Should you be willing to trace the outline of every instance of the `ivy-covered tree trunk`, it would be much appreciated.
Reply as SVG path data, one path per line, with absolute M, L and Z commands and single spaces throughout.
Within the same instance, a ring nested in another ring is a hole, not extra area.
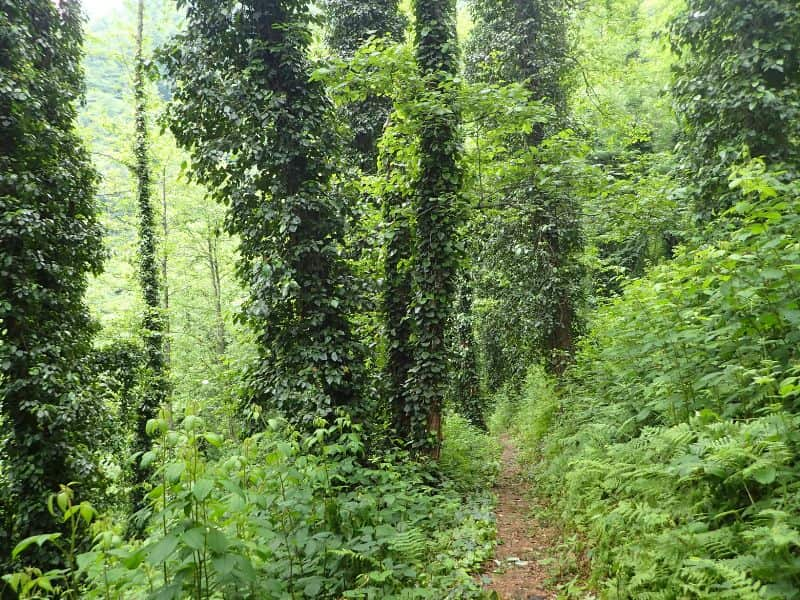
M 102 266 L 101 230 L 96 220 L 93 198 L 96 176 L 84 147 L 75 132 L 76 108 L 83 95 L 81 8 L 77 0 L 1 0 L 0 5 L 0 393 L 0 454 L 3 458 L 0 494 L 5 525 L 0 533 L 0 565 L 8 565 L 14 544 L 29 535 L 62 530 L 62 524 L 47 511 L 47 497 L 65 483 L 80 481 L 79 494 L 91 488 L 95 474 L 92 448 L 102 410 L 88 393 L 81 367 L 90 351 L 92 328 L 83 299 L 89 273 L 98 273 Z M 45 570 L 62 562 L 52 549 L 36 548 L 25 559 Z
M 406 23 L 399 11 L 397 0 L 326 0 L 328 23 L 327 44 L 343 58 L 352 58 L 356 51 L 372 37 L 385 37 L 398 42 L 402 40 Z M 375 172 L 377 165 L 377 146 L 392 108 L 390 99 L 375 96 L 371 96 L 361 101 L 350 104 L 343 108 L 344 115 L 350 125 L 353 137 L 351 144 L 357 162 L 363 171 L 369 173 Z
M 187 28 L 165 56 L 165 63 L 177 83 L 168 117 L 179 144 L 191 151 L 195 173 L 220 201 L 230 205 L 227 228 L 241 238 L 239 274 L 252 290 L 246 313 L 257 334 L 261 360 L 251 373 L 252 403 L 257 415 L 261 409 L 279 409 L 296 422 L 310 422 L 316 416 L 330 417 L 337 408 L 357 409 L 363 360 L 361 346 L 354 341 L 349 318 L 356 288 L 341 253 L 345 219 L 341 199 L 333 192 L 330 180 L 338 145 L 330 119 L 332 110 L 321 84 L 311 81 L 307 53 L 311 37 L 309 5 L 301 0 L 259 0 L 210 2 L 206 0 L 184 0 L 180 4 L 188 9 Z
M 375 337 L 385 334 L 387 350 L 385 374 L 386 399 L 396 415 L 400 414 L 398 404 L 403 402 L 403 391 L 411 361 L 409 344 L 410 326 L 406 316 L 411 297 L 411 273 L 407 265 L 413 249 L 406 211 L 407 198 L 398 193 L 387 192 L 382 199 L 365 194 L 355 200 L 369 214 L 381 209 L 386 232 L 380 241 L 384 242 L 385 260 L 365 283 L 373 287 L 365 296 L 364 313 L 373 310 L 377 313 Z M 397 0 L 327 0 L 328 46 L 343 58 L 350 59 L 372 37 L 380 37 L 399 42 L 403 39 L 406 20 L 400 12 Z M 345 105 L 339 110 L 350 127 L 349 162 L 363 173 L 372 174 L 378 172 L 379 142 L 389 122 L 393 107 L 391 98 L 375 95 Z M 367 258 L 362 262 L 373 265 L 369 255 L 372 250 L 376 255 L 379 250 L 374 245 L 374 232 L 370 230 L 368 240 L 356 240 L 354 251 Z M 395 422 L 396 429 L 404 437 L 408 432 L 408 424 Z M 380 295 L 382 306 L 373 307 L 369 299 Z M 390 156 L 385 162 L 388 170 L 392 168 Z
M 518 319 L 536 319 L 538 332 L 535 338 L 538 353 L 551 373 L 561 375 L 573 358 L 576 333 L 580 327 L 577 308 L 583 298 L 582 269 L 579 262 L 583 241 L 576 199 L 567 190 L 544 189 L 532 179 L 515 192 L 514 213 L 507 223 L 517 234 L 526 228 L 531 251 L 519 254 L 525 263 L 514 270 L 527 276 L 520 279 L 538 298 L 532 304 L 534 310 L 526 303 L 526 314 L 519 314 Z M 467 72 L 472 79 L 494 82 L 510 81 L 526 82 L 534 98 L 546 102 L 555 109 L 556 119 L 547 126 L 537 125 L 519 143 L 524 146 L 538 146 L 547 135 L 566 126 L 566 93 L 563 82 L 569 55 L 567 35 L 567 5 L 561 1 L 535 0 L 472 0 L 471 5 L 476 24 L 468 45 Z
M 442 411 L 448 377 L 448 348 L 445 338 L 446 327 L 452 311 L 455 278 L 459 261 L 459 249 L 456 234 L 461 218 L 459 198 L 462 176 L 458 162 L 461 150 L 460 121 L 455 104 L 453 81 L 458 69 L 457 46 L 455 30 L 456 0 L 415 0 L 414 7 L 416 22 L 416 58 L 418 67 L 437 106 L 435 110 L 427 110 L 420 123 L 420 166 L 414 201 L 416 227 L 413 281 L 415 295 L 410 313 L 414 332 L 414 360 L 406 387 L 406 401 L 399 419 L 408 419 L 411 425 L 411 440 L 414 446 L 427 451 L 436 459 L 439 455 L 442 430 Z
M 413 252 L 412 230 L 409 221 L 407 199 L 398 191 L 386 194 L 383 200 L 384 210 L 383 218 L 387 228 L 386 255 L 384 266 L 383 308 L 386 320 L 386 332 L 388 349 L 386 370 L 389 402 L 392 408 L 394 430 L 403 439 L 409 439 L 411 435 L 411 413 L 407 409 L 406 387 L 413 362 L 413 352 L 411 344 L 412 325 L 407 313 L 413 299 L 411 272 L 408 264 Z
M 472 289 L 471 282 L 464 278 L 459 283 L 457 295 L 457 309 L 451 325 L 453 352 L 453 366 L 450 372 L 450 384 L 448 404 L 477 427 L 483 430 L 487 430 L 485 405 L 482 395 L 476 344 L 473 324 Z
M 135 129 L 134 152 L 139 218 L 139 277 L 144 303 L 142 330 L 146 360 L 145 390 L 136 414 L 132 492 L 132 509 L 135 513 L 146 507 L 145 497 L 148 472 L 140 467 L 139 456 L 149 450 L 151 441 L 146 429 L 148 421 L 158 416 L 159 409 L 166 403 L 168 385 L 164 349 L 164 326 L 159 285 L 157 242 L 155 218 L 152 200 L 152 193 L 147 122 L 147 98 L 143 41 L 144 17 L 144 0 L 138 0 L 137 9 L 136 49 L 134 73 Z
M 741 195 L 729 186 L 730 167 L 754 157 L 760 157 L 795 176 L 800 168 L 800 10 L 797 0 L 733 0 L 726 2 L 711 0 L 688 0 L 685 10 L 671 24 L 671 45 L 678 58 L 672 90 L 677 112 L 684 124 L 678 149 L 682 162 L 680 171 L 695 207 L 697 220 L 704 225 L 729 208 Z

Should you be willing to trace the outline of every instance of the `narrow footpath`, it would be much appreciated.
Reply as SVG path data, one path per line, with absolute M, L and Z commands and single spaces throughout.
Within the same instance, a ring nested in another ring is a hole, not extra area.
M 538 562 L 548 556 L 548 549 L 554 547 L 557 542 L 557 532 L 537 521 L 528 502 L 529 488 L 517 459 L 517 451 L 508 435 L 501 438 L 502 448 L 501 471 L 495 490 L 498 500 L 496 512 L 498 543 L 495 559 L 486 565 L 485 574 L 491 578 L 491 583 L 487 585 L 487 590 L 496 592 L 501 600 L 553 600 L 557 593 L 547 590 L 548 570 Z

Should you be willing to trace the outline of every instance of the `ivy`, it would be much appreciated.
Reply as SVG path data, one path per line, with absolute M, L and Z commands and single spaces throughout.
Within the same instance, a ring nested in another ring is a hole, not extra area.
M 431 95 L 419 122 L 419 174 L 413 197 L 416 228 L 415 235 L 416 244 L 413 265 L 414 297 L 408 314 L 412 325 L 413 363 L 406 386 L 406 401 L 401 414 L 410 427 L 407 437 L 418 447 L 429 449 L 434 456 L 438 455 L 441 439 L 442 406 L 446 389 L 448 356 L 445 334 L 453 303 L 455 282 L 461 250 L 456 234 L 462 218 L 459 196 L 462 174 L 459 158 L 461 153 L 460 117 L 451 81 L 458 72 L 458 57 L 455 31 L 455 0 L 418 0 L 413 4 L 416 23 L 416 61 L 427 92 Z
M 450 370 L 448 396 L 448 404 L 474 426 L 482 430 L 487 430 L 487 407 L 482 393 L 479 368 L 477 341 L 474 329 L 475 315 L 473 311 L 473 289 L 472 282 L 462 278 L 458 285 L 456 309 L 450 326 L 453 363 Z
M 798 139 L 800 131 L 800 9 L 794 0 L 770 0 L 717 2 L 713 0 L 689 0 L 684 12 L 673 21 L 670 32 L 672 49 L 679 57 L 672 90 L 678 114 L 682 116 L 683 129 L 678 150 L 684 160 L 680 171 L 694 201 L 698 220 L 704 224 L 731 206 L 737 195 L 728 188 L 728 174 L 732 165 L 746 161 L 749 155 L 764 158 L 769 164 L 788 163 L 796 173 L 800 158 Z
M 534 99 L 547 101 L 562 113 L 566 110 L 567 89 L 564 84 L 567 75 L 570 49 L 567 32 L 568 22 L 567 8 L 563 0 L 552 1 L 506 0 L 470 0 L 470 7 L 476 26 L 467 42 L 466 67 L 468 77 L 475 80 L 492 81 L 513 81 L 526 82 L 534 95 Z
M 86 151 L 74 130 L 76 107 L 83 94 L 81 13 L 79 1 L 63 0 L 58 6 L 49 0 L 2 0 L 0 14 L 0 336 L 0 395 L 1 418 L 0 453 L 3 457 L 2 526 L 0 533 L 0 562 L 10 560 L 11 541 L 43 532 L 59 531 L 60 525 L 46 509 L 46 500 L 63 482 L 82 481 L 81 493 L 87 491 L 95 476 L 91 438 L 93 425 L 104 413 L 84 388 L 86 379 L 80 365 L 90 350 L 93 329 L 83 300 L 87 274 L 100 272 L 102 264 L 101 232 L 95 217 L 93 195 L 96 178 Z M 60 562 L 48 549 L 38 549 L 32 561 L 42 567 Z
M 260 408 L 279 408 L 295 421 L 307 421 L 314 415 L 329 416 L 335 407 L 354 407 L 359 397 L 361 347 L 354 342 L 349 317 L 355 288 L 340 253 L 344 229 L 343 205 L 330 184 L 337 142 L 331 124 L 331 107 L 320 84 L 309 80 L 308 50 L 311 18 L 306 3 L 294 0 L 252 0 L 248 2 L 188 0 L 179 3 L 187 10 L 187 27 L 164 55 L 165 66 L 176 83 L 168 120 L 179 144 L 191 151 L 195 175 L 219 201 L 229 205 L 227 229 L 241 238 L 239 274 L 252 290 L 245 317 L 257 333 L 261 359 L 250 374 L 253 404 Z
M 579 211 L 574 192 L 561 185 L 546 185 L 536 173 L 544 166 L 531 163 L 529 172 L 518 172 L 515 181 L 503 187 L 508 191 L 501 203 L 506 209 L 489 218 L 489 243 L 478 250 L 488 279 L 493 280 L 498 267 L 512 286 L 499 292 L 484 288 L 483 294 L 494 300 L 494 309 L 485 314 L 485 327 L 499 326 L 512 336 L 522 322 L 529 331 L 528 340 L 507 347 L 532 346 L 526 360 L 502 368 L 508 372 L 498 378 L 501 384 L 507 377 L 519 377 L 534 353 L 554 373 L 562 373 L 569 362 L 581 327 L 579 313 L 583 292 L 581 283 L 583 276 L 579 260 L 583 245 Z M 566 79 L 570 48 L 567 32 L 567 6 L 561 2 L 507 0 L 495 1 L 474 0 L 470 5 L 477 24 L 469 42 L 467 63 L 469 76 L 479 81 L 524 83 L 534 99 L 544 101 L 555 109 L 555 117 L 546 123 L 536 123 L 525 135 L 511 134 L 508 141 L 522 149 L 535 147 L 566 125 Z M 548 153 L 533 152 L 530 157 L 541 161 Z M 487 348 L 484 355 L 495 354 L 496 350 Z M 477 131 L 477 143 L 482 145 L 481 132 Z M 563 158 L 556 156 L 554 166 Z
M 341 58 L 350 59 L 372 36 L 399 42 L 403 38 L 406 22 L 398 9 L 398 0 L 326 0 L 328 32 L 327 43 Z M 391 100 L 383 96 L 370 95 L 361 100 L 346 105 L 341 108 L 353 134 L 352 146 L 360 166 L 366 172 L 374 172 L 376 168 L 377 145 L 392 109 Z
M 136 431 L 133 450 L 134 455 L 141 455 L 150 449 L 150 439 L 146 432 L 146 423 L 157 416 L 159 409 L 166 404 L 168 386 L 166 357 L 164 343 L 165 324 L 161 314 L 161 307 L 157 249 L 148 149 L 146 76 L 143 49 L 144 0 L 139 0 L 137 10 L 136 50 L 134 74 L 135 122 L 134 154 L 139 214 L 139 279 L 145 307 L 142 326 L 147 369 L 145 391 L 141 396 L 135 423 Z M 133 468 L 132 510 L 136 512 L 145 507 L 144 496 L 148 472 L 139 467 L 139 462 L 135 460 Z

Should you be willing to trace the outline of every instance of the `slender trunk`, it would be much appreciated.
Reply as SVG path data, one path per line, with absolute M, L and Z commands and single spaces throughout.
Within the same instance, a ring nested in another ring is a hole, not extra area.
M 443 110 L 425 116 L 420 124 L 420 172 L 416 192 L 415 300 L 413 310 L 416 340 L 414 351 L 414 363 L 407 386 L 408 396 L 407 412 L 413 417 L 412 442 L 417 448 L 438 459 L 442 438 L 442 409 L 447 386 L 448 362 L 448 346 L 445 339 L 447 326 L 452 310 L 455 278 L 459 261 L 458 244 L 456 238 L 460 216 L 457 209 L 461 178 L 458 162 L 460 151 L 460 119 L 456 109 L 452 80 L 458 69 L 455 29 L 455 0 L 416 0 L 414 4 L 417 32 L 416 58 L 421 74 L 426 78 L 427 92 Z
M 410 342 L 411 336 L 411 324 L 407 314 L 412 298 L 412 288 L 411 273 L 404 263 L 412 253 L 413 249 L 411 231 L 407 216 L 403 214 L 403 197 L 399 194 L 389 194 L 384 199 L 384 221 L 389 225 L 389 231 L 384 268 L 384 278 L 385 284 L 383 302 L 386 324 L 388 351 L 386 371 L 389 385 L 388 396 L 392 408 L 394 429 L 402 439 L 409 439 L 412 431 L 412 415 L 409 411 L 405 388 L 413 362 L 413 354 Z
M 167 242 L 169 233 L 168 224 L 168 212 L 166 188 L 166 165 L 162 170 L 162 184 L 161 188 L 162 196 L 162 241 L 163 245 L 162 252 L 162 278 L 163 300 L 164 316 L 163 314 L 164 334 L 164 338 L 163 342 L 165 367 L 169 368 L 171 361 L 171 342 L 170 338 L 171 328 L 169 311 L 170 307 L 170 295 L 168 275 L 168 251 Z
M 146 103 L 146 83 L 144 69 L 143 40 L 144 0 L 138 0 L 137 12 L 136 49 L 134 81 L 135 111 L 135 135 L 134 148 L 139 216 L 139 276 L 144 302 L 144 312 L 142 324 L 147 370 L 146 383 L 136 419 L 136 427 L 133 453 L 134 457 L 131 502 L 134 515 L 147 506 L 145 495 L 148 472 L 139 466 L 139 456 L 150 449 L 151 444 L 146 429 L 148 421 L 156 417 L 160 408 L 166 404 L 167 384 L 164 348 L 164 326 L 160 296 L 155 218 L 152 202 L 151 176 L 149 160 Z M 145 524 L 140 515 L 131 521 L 129 533 L 134 535 L 142 532 Z
M 223 313 L 222 310 L 222 290 L 219 261 L 218 235 L 213 231 L 209 231 L 207 238 L 207 256 L 210 272 L 211 279 L 215 313 L 215 350 L 218 361 L 221 361 L 227 349 L 227 338 Z

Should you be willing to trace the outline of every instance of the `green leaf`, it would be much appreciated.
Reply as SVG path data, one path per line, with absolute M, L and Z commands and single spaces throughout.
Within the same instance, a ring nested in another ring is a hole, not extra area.
M 206 479 L 200 479 L 195 483 L 193 487 L 192 492 L 194 496 L 198 501 L 202 502 L 208 497 L 210 493 L 213 489 L 214 485 L 213 481 Z
M 148 562 L 154 565 L 158 565 L 164 562 L 175 551 L 179 544 L 179 540 L 176 536 L 169 534 L 147 549 L 148 558 Z
M 767 465 L 759 468 L 753 471 L 752 474 L 753 478 L 758 482 L 764 485 L 772 484 L 775 481 L 777 473 L 775 468 L 771 465 Z
M 217 573 L 222 576 L 230 574 L 233 570 L 237 563 L 236 556 L 229 554 L 212 558 L 212 564 Z
M 194 550 L 202 550 L 205 546 L 205 536 L 206 532 L 205 528 L 199 527 L 195 527 L 184 532 L 181 536 L 181 540 L 185 545 Z
M 145 550 L 140 548 L 136 551 L 125 557 L 121 561 L 125 568 L 131 570 L 137 569 L 140 566 L 144 559 L 146 554 Z
M 208 533 L 207 538 L 207 542 L 210 549 L 217 554 L 223 554 L 227 549 L 229 545 L 229 541 L 225 534 L 216 529 L 211 529 Z
M 12 552 L 12 559 L 14 559 L 22 552 L 35 543 L 40 547 L 45 543 L 56 540 L 61 537 L 62 533 L 51 533 L 49 534 L 41 534 L 29 537 L 18 543 L 14 548 Z
M 178 482 L 185 470 L 185 464 L 181 462 L 177 462 L 175 463 L 171 463 L 165 467 L 165 476 L 167 480 L 173 483 Z

